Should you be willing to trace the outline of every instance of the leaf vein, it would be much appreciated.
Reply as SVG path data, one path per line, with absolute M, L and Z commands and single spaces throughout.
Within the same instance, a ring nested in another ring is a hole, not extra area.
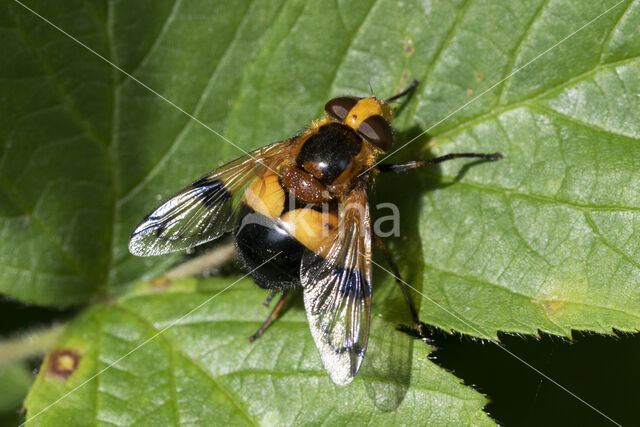
M 504 113 L 515 110 L 522 107 L 529 107 L 535 102 L 568 88 L 594 75 L 600 71 L 636 62 L 640 56 L 633 57 L 614 62 L 599 65 L 560 84 L 554 86 L 529 98 L 514 103 L 491 109 L 485 113 L 479 114 L 473 117 L 469 117 L 466 121 L 456 125 L 438 134 L 432 135 L 441 139 L 462 131 L 484 121 L 494 118 Z
M 607 239 L 603 236 L 598 227 L 596 223 L 588 212 L 583 212 L 583 215 L 588 226 L 599 239 L 606 246 L 621 257 L 626 261 L 640 271 L 640 264 L 631 257 L 621 249 L 614 245 Z
M 482 191 L 507 195 L 510 197 L 518 197 L 532 201 L 565 206 L 580 211 L 585 210 L 611 212 L 625 212 L 629 211 L 636 212 L 640 212 L 640 207 L 626 206 L 598 205 L 590 205 L 558 199 L 547 196 L 519 192 L 502 187 L 494 186 L 468 181 L 456 181 L 455 177 L 443 175 L 439 178 L 444 178 L 450 180 L 442 184 L 454 184 L 458 186 L 467 186 Z
M 327 92 L 324 99 L 328 99 L 335 84 L 339 72 L 343 65 L 356 38 L 360 34 L 360 30 L 367 20 L 371 15 L 372 11 L 376 8 L 379 3 L 379 0 L 374 0 L 372 5 L 370 6 L 362 19 L 351 34 L 343 53 L 338 61 L 333 74 L 329 81 L 330 81 Z
M 222 385 L 220 381 L 193 359 L 182 352 L 164 333 L 159 333 L 165 329 L 158 330 L 151 322 L 137 313 L 121 305 L 115 305 L 118 309 L 141 322 L 148 328 L 159 334 L 170 350 L 180 355 L 194 367 L 207 377 L 238 410 L 251 424 L 256 426 L 258 425 L 257 421 L 250 417 L 245 408 L 241 405 L 241 401 L 238 401 L 236 396 L 232 392 Z
M 35 48 L 32 41 L 24 30 L 21 24 L 14 14 L 10 14 L 18 33 L 21 37 L 41 66 L 45 71 L 47 76 L 51 76 L 47 80 L 51 83 L 66 106 L 68 111 L 74 116 L 88 135 L 98 144 L 103 146 L 107 146 L 107 144 L 93 125 L 86 116 L 82 115 L 76 103 L 69 95 L 58 79 L 57 74 L 46 59 L 43 56 L 39 49 Z
M 584 128 L 590 129 L 595 131 L 613 136 L 630 140 L 634 142 L 640 141 L 640 138 L 635 137 L 630 135 L 626 135 L 622 133 L 617 133 L 613 131 L 594 124 L 583 121 L 579 119 L 556 110 L 550 107 L 540 104 L 527 106 L 531 109 L 540 112 L 540 113 L 552 115 L 559 120 L 577 125 Z
M 533 26 L 541 15 L 543 10 L 547 7 L 551 0 L 545 0 L 540 3 L 537 9 L 532 16 L 521 35 L 516 43 L 514 48 L 511 53 L 511 59 L 505 68 L 501 80 L 508 76 L 512 71 L 523 47 L 523 43 L 525 40 L 531 33 Z M 505 80 L 499 87 L 496 96 L 496 105 L 500 105 L 502 101 L 502 97 L 507 81 Z
M 141 57 L 140 62 L 131 68 L 129 75 L 133 76 L 140 68 L 146 64 L 146 62 L 154 52 L 162 39 L 163 39 L 167 31 L 174 19 L 177 11 L 182 2 L 181 0 L 175 0 L 160 30 L 146 52 Z M 125 75 L 121 81 L 116 86 L 123 86 L 126 82 L 130 80 L 129 76 Z
M 599 56 L 599 61 L 601 64 L 604 63 L 605 50 L 608 46 L 611 40 L 616 29 L 629 10 L 634 1 L 630 0 L 625 7 L 621 12 L 618 18 L 609 31 L 606 36 L 603 40 Z
M 193 125 L 194 121 L 188 117 L 179 133 L 153 167 L 150 168 L 143 176 L 140 181 L 131 187 L 117 202 L 119 207 L 132 196 L 140 191 L 149 180 L 155 175 L 162 165 L 167 162 L 172 153 L 176 150 L 186 134 Z M 226 47 L 210 76 L 201 95 L 197 101 L 194 109 L 191 115 L 195 117 L 199 114 L 207 98 L 213 82 L 221 66 L 237 39 L 238 34 L 245 24 L 250 11 L 256 0 L 252 0 L 252 2 L 245 11 L 239 25 L 236 28 L 234 34 Z

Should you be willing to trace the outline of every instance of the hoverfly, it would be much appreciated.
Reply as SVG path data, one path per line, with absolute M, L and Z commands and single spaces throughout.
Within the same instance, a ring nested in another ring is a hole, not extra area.
M 376 165 L 376 160 L 392 148 L 394 137 L 390 124 L 392 117 L 390 103 L 411 94 L 419 82 L 414 81 L 406 90 L 385 100 L 374 97 L 336 97 L 325 104 L 325 117 L 313 123 L 309 129 L 291 138 L 265 146 L 220 167 L 198 179 L 163 203 L 144 218 L 132 233 L 129 244 L 130 253 L 140 256 L 152 256 L 187 249 L 215 239 L 228 231 L 233 232 L 239 261 L 260 287 L 272 290 L 266 305 L 278 291 L 282 294 L 271 313 L 249 341 L 257 339 L 277 316 L 291 290 L 301 284 L 305 308 L 312 335 L 326 370 L 336 384 L 343 385 L 352 381 L 361 366 L 368 342 L 372 288 L 371 245 L 373 241 L 382 247 L 410 310 L 415 328 L 420 332 L 422 324 L 394 263 L 380 238 L 372 231 L 367 193 L 376 175 L 382 172 L 400 172 L 461 157 L 495 160 L 502 157 L 499 153 L 455 153 L 428 160 Z

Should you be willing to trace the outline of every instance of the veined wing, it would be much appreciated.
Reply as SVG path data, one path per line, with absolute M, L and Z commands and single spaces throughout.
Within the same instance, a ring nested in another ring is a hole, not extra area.
M 301 270 L 301 280 L 304 291 L 304 303 L 312 335 L 321 356 L 325 369 L 336 384 L 343 385 L 352 381 L 361 366 L 367 346 L 369 332 L 371 297 L 371 228 L 367 196 L 364 188 L 355 188 L 344 202 L 345 209 L 340 212 L 340 220 L 338 229 L 333 236 L 328 238 L 321 251 L 322 256 L 310 251 L 303 256 Z
M 132 254 L 139 256 L 153 256 L 183 250 L 215 239 L 232 228 L 233 222 L 233 211 L 232 200 L 246 185 L 269 169 L 275 170 L 287 160 L 287 147 L 296 141 L 293 138 L 266 146 L 228 163 L 200 178 L 164 202 L 145 217 L 134 230 L 130 238 L 129 249 Z

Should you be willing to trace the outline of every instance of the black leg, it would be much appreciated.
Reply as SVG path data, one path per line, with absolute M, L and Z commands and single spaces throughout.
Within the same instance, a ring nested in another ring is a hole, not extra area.
M 412 93 L 416 88 L 418 86 L 419 82 L 418 80 L 414 79 L 406 89 L 395 95 L 384 100 L 385 102 L 389 103 L 397 100 Z
M 273 291 L 272 293 L 268 295 L 268 296 L 263 303 L 264 306 L 267 307 L 268 307 L 275 296 L 276 294 L 277 296 L 277 291 Z
M 250 342 L 253 342 L 260 337 L 275 319 L 280 311 L 283 307 L 289 291 L 283 291 L 282 295 L 274 308 L 267 318 L 260 327 L 249 339 Z M 269 302 L 273 297 L 273 292 L 268 299 Z
M 409 308 L 415 328 L 422 335 L 422 326 L 423 324 L 420 320 L 416 309 L 409 295 L 407 285 L 403 281 L 397 266 L 394 261 L 383 240 L 379 236 L 374 234 L 375 242 L 382 250 L 386 258 L 389 265 L 393 272 L 396 283 L 400 289 Z
M 387 164 L 379 164 L 377 167 L 380 172 L 402 172 L 418 168 L 424 166 L 431 165 L 458 158 L 477 158 L 489 161 L 493 161 L 501 159 L 503 157 L 501 153 L 452 153 L 431 159 L 419 161 L 411 161 L 403 163 Z

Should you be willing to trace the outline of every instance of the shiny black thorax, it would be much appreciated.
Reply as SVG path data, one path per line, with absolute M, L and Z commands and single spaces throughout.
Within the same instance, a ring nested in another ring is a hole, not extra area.
M 331 185 L 347 168 L 362 148 L 362 139 L 353 129 L 341 123 L 333 122 L 319 127 L 317 132 L 309 137 L 304 143 L 300 150 L 296 159 L 296 165 L 310 173 L 326 185 Z
M 242 265 L 251 275 L 260 287 L 271 289 L 285 290 L 299 285 L 300 268 L 303 255 L 314 256 L 306 247 L 278 225 L 276 221 L 258 213 L 244 203 L 241 205 L 235 232 L 235 242 L 239 260 Z M 304 142 L 295 160 L 295 166 L 308 172 L 325 185 L 331 185 L 349 166 L 362 147 L 362 138 L 346 125 L 334 122 L 323 125 Z M 293 204 L 288 201 L 285 205 L 285 212 L 292 207 L 297 208 L 307 204 L 296 200 Z

